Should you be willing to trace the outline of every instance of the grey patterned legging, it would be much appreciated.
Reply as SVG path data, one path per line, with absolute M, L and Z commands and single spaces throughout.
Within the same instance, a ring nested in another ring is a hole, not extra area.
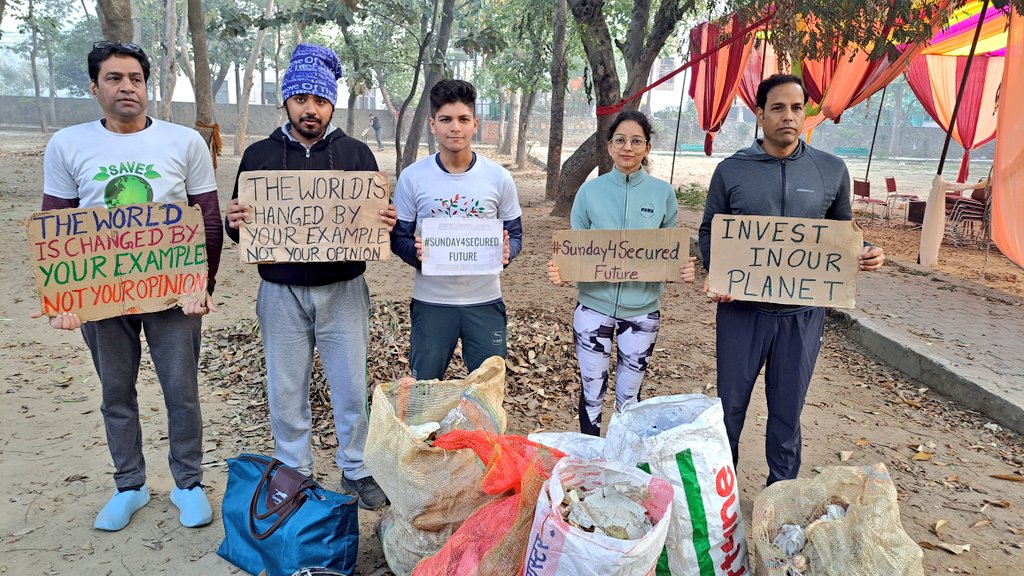
M 609 378 L 609 369 L 613 334 L 617 339 L 618 347 L 615 384 L 616 394 L 615 410 L 619 410 L 629 401 L 639 401 L 640 387 L 654 348 L 660 325 L 660 310 L 643 315 L 625 318 L 613 318 L 577 303 L 573 319 L 574 342 L 582 380 L 582 388 L 579 407 L 580 430 L 583 434 L 600 435 L 602 409 Z

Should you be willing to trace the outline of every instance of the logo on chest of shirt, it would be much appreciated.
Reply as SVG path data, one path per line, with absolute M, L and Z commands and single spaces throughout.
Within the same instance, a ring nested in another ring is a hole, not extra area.
M 153 164 L 132 161 L 100 166 L 97 173 L 91 180 L 99 182 L 107 182 L 104 189 L 104 201 L 108 209 L 124 205 L 152 202 L 154 197 L 153 189 L 149 181 L 162 177 L 154 168 Z
M 647 203 L 640 206 L 640 213 L 642 217 L 647 218 L 651 218 L 655 216 L 656 211 L 654 205 L 650 203 Z
M 440 204 L 440 208 L 431 209 L 431 217 L 449 217 L 480 218 L 484 218 L 484 208 L 478 199 L 473 199 L 463 195 L 457 194 L 452 198 L 448 199 L 442 198 L 434 198 L 434 202 Z

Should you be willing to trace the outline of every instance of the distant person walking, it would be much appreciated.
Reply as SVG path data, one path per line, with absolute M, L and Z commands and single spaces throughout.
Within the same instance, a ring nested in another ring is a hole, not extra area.
M 600 436 L 603 404 L 608 385 L 612 338 L 618 338 L 618 361 L 616 367 L 616 411 L 630 402 L 639 400 L 640 387 L 654 348 L 660 325 L 660 296 L 664 290 L 664 282 L 578 282 L 578 300 L 573 319 L 574 341 L 582 382 L 579 406 L 580 432 Z M 652 126 L 646 115 L 637 111 L 627 111 L 618 115 L 609 128 L 607 151 L 615 164 L 611 171 L 583 185 L 575 197 L 570 218 L 572 229 L 652 229 L 676 227 L 677 201 L 671 185 L 648 174 L 645 168 L 651 147 Z M 696 257 L 690 257 L 680 267 L 680 280 L 693 283 Z M 553 262 L 548 262 L 548 279 L 556 286 L 566 285 Z
M 383 147 L 381 138 L 381 134 L 382 130 L 379 118 L 375 114 L 371 113 L 369 114 L 370 122 L 370 126 L 374 132 L 378 148 L 378 151 L 383 151 Z

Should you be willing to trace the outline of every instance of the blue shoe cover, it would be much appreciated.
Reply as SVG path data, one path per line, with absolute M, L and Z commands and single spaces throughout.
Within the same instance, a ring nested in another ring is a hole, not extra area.
M 197 486 L 190 489 L 173 488 L 170 497 L 173 504 L 178 507 L 180 514 L 179 519 L 181 524 L 186 527 L 199 527 L 210 523 L 213 517 L 213 513 L 202 486 Z
M 144 485 L 141 489 L 122 492 L 116 492 L 98 514 L 94 523 L 96 529 L 108 531 L 118 531 L 127 526 L 135 512 L 147 504 L 150 499 L 148 487 Z

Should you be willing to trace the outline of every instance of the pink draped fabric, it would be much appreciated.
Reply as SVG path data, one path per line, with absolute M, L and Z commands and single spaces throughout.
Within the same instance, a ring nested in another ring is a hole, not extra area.
M 1004 72 L 1005 58 L 997 56 L 975 56 L 968 77 L 952 136 L 965 150 L 957 177 L 957 182 L 965 182 L 969 175 L 969 160 L 970 150 L 980 147 L 995 137 L 997 126 L 997 99 Z M 968 57 L 962 56 L 922 55 L 914 59 L 907 73 L 908 83 L 926 111 L 944 130 L 948 128 Z
M 713 139 L 725 120 L 730 110 L 753 43 L 753 34 L 746 39 L 732 44 L 723 48 L 695 65 L 692 72 L 689 94 L 694 101 L 700 126 L 706 133 L 704 148 L 706 155 L 711 156 Z M 731 37 L 745 28 L 734 14 L 724 26 L 706 22 L 699 25 L 690 31 L 691 60 L 707 52 L 719 44 L 721 38 Z
M 755 46 L 751 49 L 747 63 L 743 71 L 738 88 L 738 95 L 751 111 L 756 114 L 756 94 L 758 86 L 763 79 L 779 72 L 778 61 L 773 46 L 761 39 L 761 44 Z M 812 98 L 808 101 L 808 109 L 819 112 L 813 115 L 808 115 L 805 120 L 804 133 L 808 134 L 813 131 L 816 126 L 826 119 L 824 115 L 820 114 L 818 102 Z
M 1000 107 L 997 124 L 999 137 L 996 141 L 993 174 L 992 237 L 1000 251 L 1019 266 L 1024 266 L 1024 107 L 1018 105 L 1024 97 L 1024 76 L 1020 72 L 1024 67 L 1024 15 L 1014 12 L 1009 19 L 1009 30 L 1000 99 L 1005 104 Z

